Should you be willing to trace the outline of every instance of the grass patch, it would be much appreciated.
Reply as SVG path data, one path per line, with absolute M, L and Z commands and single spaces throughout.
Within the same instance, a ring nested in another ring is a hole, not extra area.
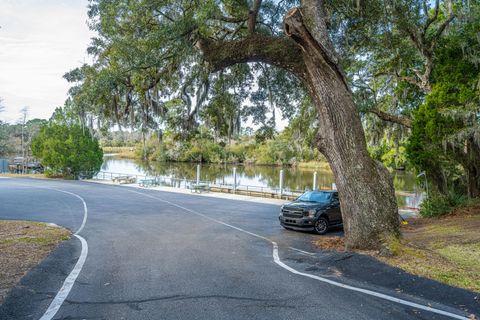
M 57 245 L 61 242 L 69 239 L 71 235 L 70 231 L 63 228 L 48 225 L 44 223 L 24 221 L 0 221 L 0 305 L 8 291 L 17 284 L 21 277 L 37 264 Z
M 135 147 L 102 147 L 104 154 L 115 154 L 115 157 L 127 159 L 135 159 L 139 158 L 137 154 L 136 155 L 136 151 Z
M 360 253 L 371 255 L 387 264 L 400 268 L 412 274 L 432 279 L 450 285 L 480 293 L 480 207 L 477 202 L 469 206 L 463 206 L 456 209 L 447 215 L 435 218 L 423 218 L 412 221 L 407 225 L 402 225 L 401 229 L 403 236 L 401 240 L 392 239 L 386 242 L 391 256 L 382 255 L 378 252 L 366 251 L 360 251 Z M 332 237 L 325 236 L 313 243 L 321 249 L 343 251 L 342 244 L 344 238 Z
M 438 224 L 434 223 L 434 224 L 426 226 L 425 230 L 425 234 L 431 237 L 436 236 L 447 236 L 451 234 L 456 234 L 460 233 L 465 230 L 462 227 L 458 225 L 448 225 Z
M 480 281 L 478 278 L 478 274 L 479 273 L 467 268 L 461 268 L 457 265 L 449 261 L 442 261 L 442 256 L 424 254 L 421 250 L 417 250 L 423 255 L 421 257 L 417 256 L 413 256 L 403 253 L 399 256 L 387 258 L 381 256 L 379 259 L 389 264 L 400 268 L 410 273 L 425 277 L 453 286 L 464 288 L 473 291 L 480 292 Z
M 310 161 L 308 162 L 299 162 L 295 165 L 299 168 L 309 169 L 315 169 L 326 170 L 330 171 L 331 169 L 329 163 L 325 161 Z
M 20 237 L 13 239 L 8 239 L 0 240 L 0 245 L 3 244 L 27 243 L 43 245 L 52 245 L 56 244 L 59 240 L 67 240 L 70 238 L 66 235 L 63 237 L 58 238 L 57 234 L 52 234 L 47 236 L 33 237 L 29 236 L 25 237 Z
M 403 242 L 398 239 L 392 239 L 388 241 L 387 245 L 390 252 L 393 256 L 403 256 L 411 258 L 421 258 L 419 259 L 425 258 L 425 254 L 420 250 L 409 246 L 404 244 Z
M 480 279 L 480 243 L 473 243 L 471 244 L 466 244 L 460 245 L 456 244 L 437 249 L 435 251 L 442 256 L 461 267 L 467 269 L 471 269 L 476 272 Z
M 469 208 L 461 208 L 449 215 L 440 218 L 420 219 L 402 228 L 403 238 L 399 243 L 394 257 L 377 257 L 388 264 L 404 269 L 410 273 L 430 278 L 444 283 L 473 291 L 480 292 L 480 231 L 480 207 L 475 209 Z

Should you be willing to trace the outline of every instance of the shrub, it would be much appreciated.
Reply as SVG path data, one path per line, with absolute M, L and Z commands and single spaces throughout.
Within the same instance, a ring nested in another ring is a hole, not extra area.
M 42 165 L 47 168 L 46 175 L 53 176 L 61 175 L 65 178 L 71 178 L 76 179 L 80 177 L 91 177 L 99 171 L 103 161 L 103 153 L 96 138 L 92 137 L 89 130 L 85 130 L 78 125 L 62 125 L 50 123 L 42 126 L 39 132 L 32 141 L 32 152 L 35 157 L 41 161 Z
M 260 144 L 254 152 L 255 164 L 277 165 L 284 165 L 289 164 L 290 161 L 296 161 L 295 156 L 295 152 L 292 148 L 288 141 L 279 139 L 275 140 L 269 140 L 264 143 Z
M 438 193 L 432 193 L 421 203 L 420 208 L 420 215 L 423 217 L 434 217 L 438 216 L 443 215 L 449 212 L 451 208 L 448 203 L 446 196 Z
M 469 200 L 466 196 L 451 189 L 447 194 L 433 193 L 428 196 L 422 203 L 420 206 L 420 215 L 423 217 L 435 217 L 443 215 L 448 213 L 454 208 L 465 204 Z
M 225 146 L 225 151 L 227 159 L 226 158 L 227 162 L 232 163 L 242 162 L 245 160 L 245 156 L 247 152 L 247 147 L 245 144 L 239 143 L 233 143 Z

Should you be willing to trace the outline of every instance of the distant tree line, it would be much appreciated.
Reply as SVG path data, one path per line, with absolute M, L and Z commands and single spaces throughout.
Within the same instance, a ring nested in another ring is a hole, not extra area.
M 24 155 L 27 158 L 32 157 L 31 146 L 31 142 L 33 138 L 38 132 L 43 124 L 47 123 L 47 120 L 41 119 L 33 119 L 26 121 L 25 126 L 23 123 L 13 124 L 6 123 L 0 120 L 0 158 L 20 157 Z

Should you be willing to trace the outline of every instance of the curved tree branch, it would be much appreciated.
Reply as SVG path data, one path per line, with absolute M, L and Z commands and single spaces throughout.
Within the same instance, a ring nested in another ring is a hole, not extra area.
M 218 71 L 239 63 L 254 62 L 264 62 L 279 67 L 283 68 L 293 73 L 300 78 L 305 78 L 306 70 L 302 57 L 302 53 L 300 47 L 293 41 L 287 38 L 281 37 L 275 37 L 257 34 L 253 34 L 248 37 L 240 40 L 230 41 L 215 41 L 210 39 L 202 38 L 196 41 L 195 45 L 203 54 L 205 60 L 209 65 L 212 73 Z
M 412 120 L 410 118 L 403 116 L 394 115 L 380 110 L 375 108 L 369 110 L 369 112 L 374 114 L 378 116 L 381 119 L 385 121 L 394 123 L 399 124 L 408 128 L 411 128 L 412 124 Z
M 258 14 L 262 1 L 263 0 L 255 0 L 253 3 L 252 7 L 249 11 L 248 18 L 248 30 L 250 34 L 253 34 L 255 32 L 255 28 Z
M 241 23 L 246 21 L 249 19 L 244 18 L 234 17 L 219 15 L 217 15 L 213 17 L 214 20 L 218 20 L 223 22 L 232 23 Z

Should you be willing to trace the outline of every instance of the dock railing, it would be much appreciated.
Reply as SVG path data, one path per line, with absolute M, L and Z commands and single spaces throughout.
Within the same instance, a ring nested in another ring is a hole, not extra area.
M 156 179 L 156 185 L 168 187 L 186 189 L 192 190 L 196 184 L 201 184 L 208 185 L 208 190 L 214 192 L 218 192 L 252 196 L 271 198 L 280 198 L 290 200 L 296 198 L 308 190 L 292 190 L 288 188 L 274 188 L 262 186 L 257 186 L 237 184 L 237 185 L 225 183 L 221 183 L 209 181 L 181 178 L 150 175 L 143 175 L 112 172 L 101 171 L 92 178 L 98 180 L 114 181 L 119 177 L 129 176 L 135 178 L 135 183 L 140 183 L 141 180 L 145 180 Z
M 193 190 L 199 185 L 207 185 L 209 188 L 202 188 L 214 192 L 227 193 L 267 198 L 274 198 L 292 200 L 298 197 L 306 191 L 311 190 L 307 188 L 303 190 L 293 190 L 286 187 L 270 188 L 272 187 L 246 185 L 238 184 L 237 185 L 212 181 L 196 179 L 179 178 L 166 176 L 133 174 L 101 171 L 92 179 L 113 181 L 118 177 L 130 176 L 135 178 L 135 183 L 139 183 L 143 180 L 155 180 L 155 185 L 182 189 Z M 418 208 L 423 199 L 423 193 L 413 192 L 396 191 L 397 196 L 403 196 L 411 199 L 410 203 L 402 206 L 407 208 L 414 209 Z M 329 188 L 319 186 L 318 189 L 328 190 Z

